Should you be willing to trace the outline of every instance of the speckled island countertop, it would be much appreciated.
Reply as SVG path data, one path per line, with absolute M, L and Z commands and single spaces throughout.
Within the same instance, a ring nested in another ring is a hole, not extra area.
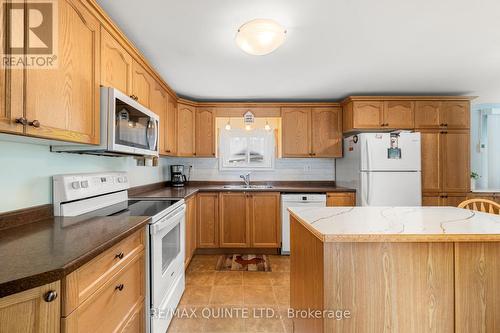
M 293 208 L 288 208 L 292 216 L 323 242 L 465 242 L 500 241 L 500 216 L 453 207 L 355 207 Z

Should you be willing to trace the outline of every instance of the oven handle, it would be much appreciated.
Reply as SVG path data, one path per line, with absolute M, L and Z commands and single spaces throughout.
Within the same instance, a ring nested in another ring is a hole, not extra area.
M 184 215 L 186 210 L 185 205 L 182 205 L 182 206 L 178 208 L 174 211 L 168 215 L 166 216 L 156 223 L 151 225 L 150 230 L 150 234 L 153 235 L 157 234 L 158 232 L 167 227 L 173 224 L 170 222 L 173 220 L 177 220 L 179 216 Z

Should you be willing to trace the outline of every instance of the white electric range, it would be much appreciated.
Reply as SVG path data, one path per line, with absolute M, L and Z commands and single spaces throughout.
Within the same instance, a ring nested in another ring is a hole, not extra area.
M 53 177 L 53 192 L 54 216 L 77 216 L 81 217 L 104 216 L 150 216 L 150 220 L 145 242 L 147 251 L 146 256 L 146 312 L 147 332 L 158 333 L 164 333 L 167 329 L 185 288 L 184 264 L 185 252 L 185 213 L 186 207 L 183 199 L 167 200 L 150 199 L 129 200 L 128 195 L 129 184 L 127 174 L 122 172 L 98 173 L 58 175 Z

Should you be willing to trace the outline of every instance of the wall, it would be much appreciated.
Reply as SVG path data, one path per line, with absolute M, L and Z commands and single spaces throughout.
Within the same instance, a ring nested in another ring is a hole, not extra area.
M 160 158 L 160 167 L 136 167 L 134 158 L 128 157 L 106 157 L 61 153 L 53 153 L 49 151 L 49 146 L 5 141 L 0 141 L 0 212 L 9 211 L 39 205 L 52 203 L 52 195 L 51 176 L 59 174 L 107 171 L 125 171 L 129 172 L 130 185 L 135 186 L 158 182 L 167 179 L 167 168 L 161 166 L 166 162 Z
M 480 110 L 489 109 L 500 109 L 500 104 L 476 104 L 472 106 L 471 111 L 471 171 L 477 172 L 481 177 L 476 184 L 477 190 L 487 190 L 496 191 L 500 189 L 500 122 L 492 119 L 488 121 L 488 152 L 481 153 L 479 150 L 480 136 L 479 130 L 480 116 Z M 489 177 L 484 174 L 489 172 Z

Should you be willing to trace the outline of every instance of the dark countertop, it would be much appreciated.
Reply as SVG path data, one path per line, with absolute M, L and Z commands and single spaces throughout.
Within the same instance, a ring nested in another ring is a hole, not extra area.
M 168 186 L 139 193 L 135 193 L 130 197 L 143 198 L 160 198 L 162 199 L 181 198 L 185 199 L 199 192 L 244 191 L 243 189 L 232 189 L 224 188 L 224 184 L 229 185 L 241 185 L 241 182 L 196 182 L 192 182 L 183 187 L 174 187 Z M 252 184 L 259 185 L 272 185 L 272 188 L 252 189 L 246 191 L 253 192 L 262 192 L 301 193 L 315 193 L 338 192 L 355 192 L 354 189 L 336 186 L 334 182 L 317 182 L 311 181 L 309 182 L 291 181 L 285 182 L 252 182 Z
M 59 280 L 112 246 L 146 225 L 150 217 L 135 217 L 120 215 L 121 216 L 84 218 L 74 217 L 55 217 L 6 229 L 0 231 L 0 298 L 5 296 L 52 282 Z

